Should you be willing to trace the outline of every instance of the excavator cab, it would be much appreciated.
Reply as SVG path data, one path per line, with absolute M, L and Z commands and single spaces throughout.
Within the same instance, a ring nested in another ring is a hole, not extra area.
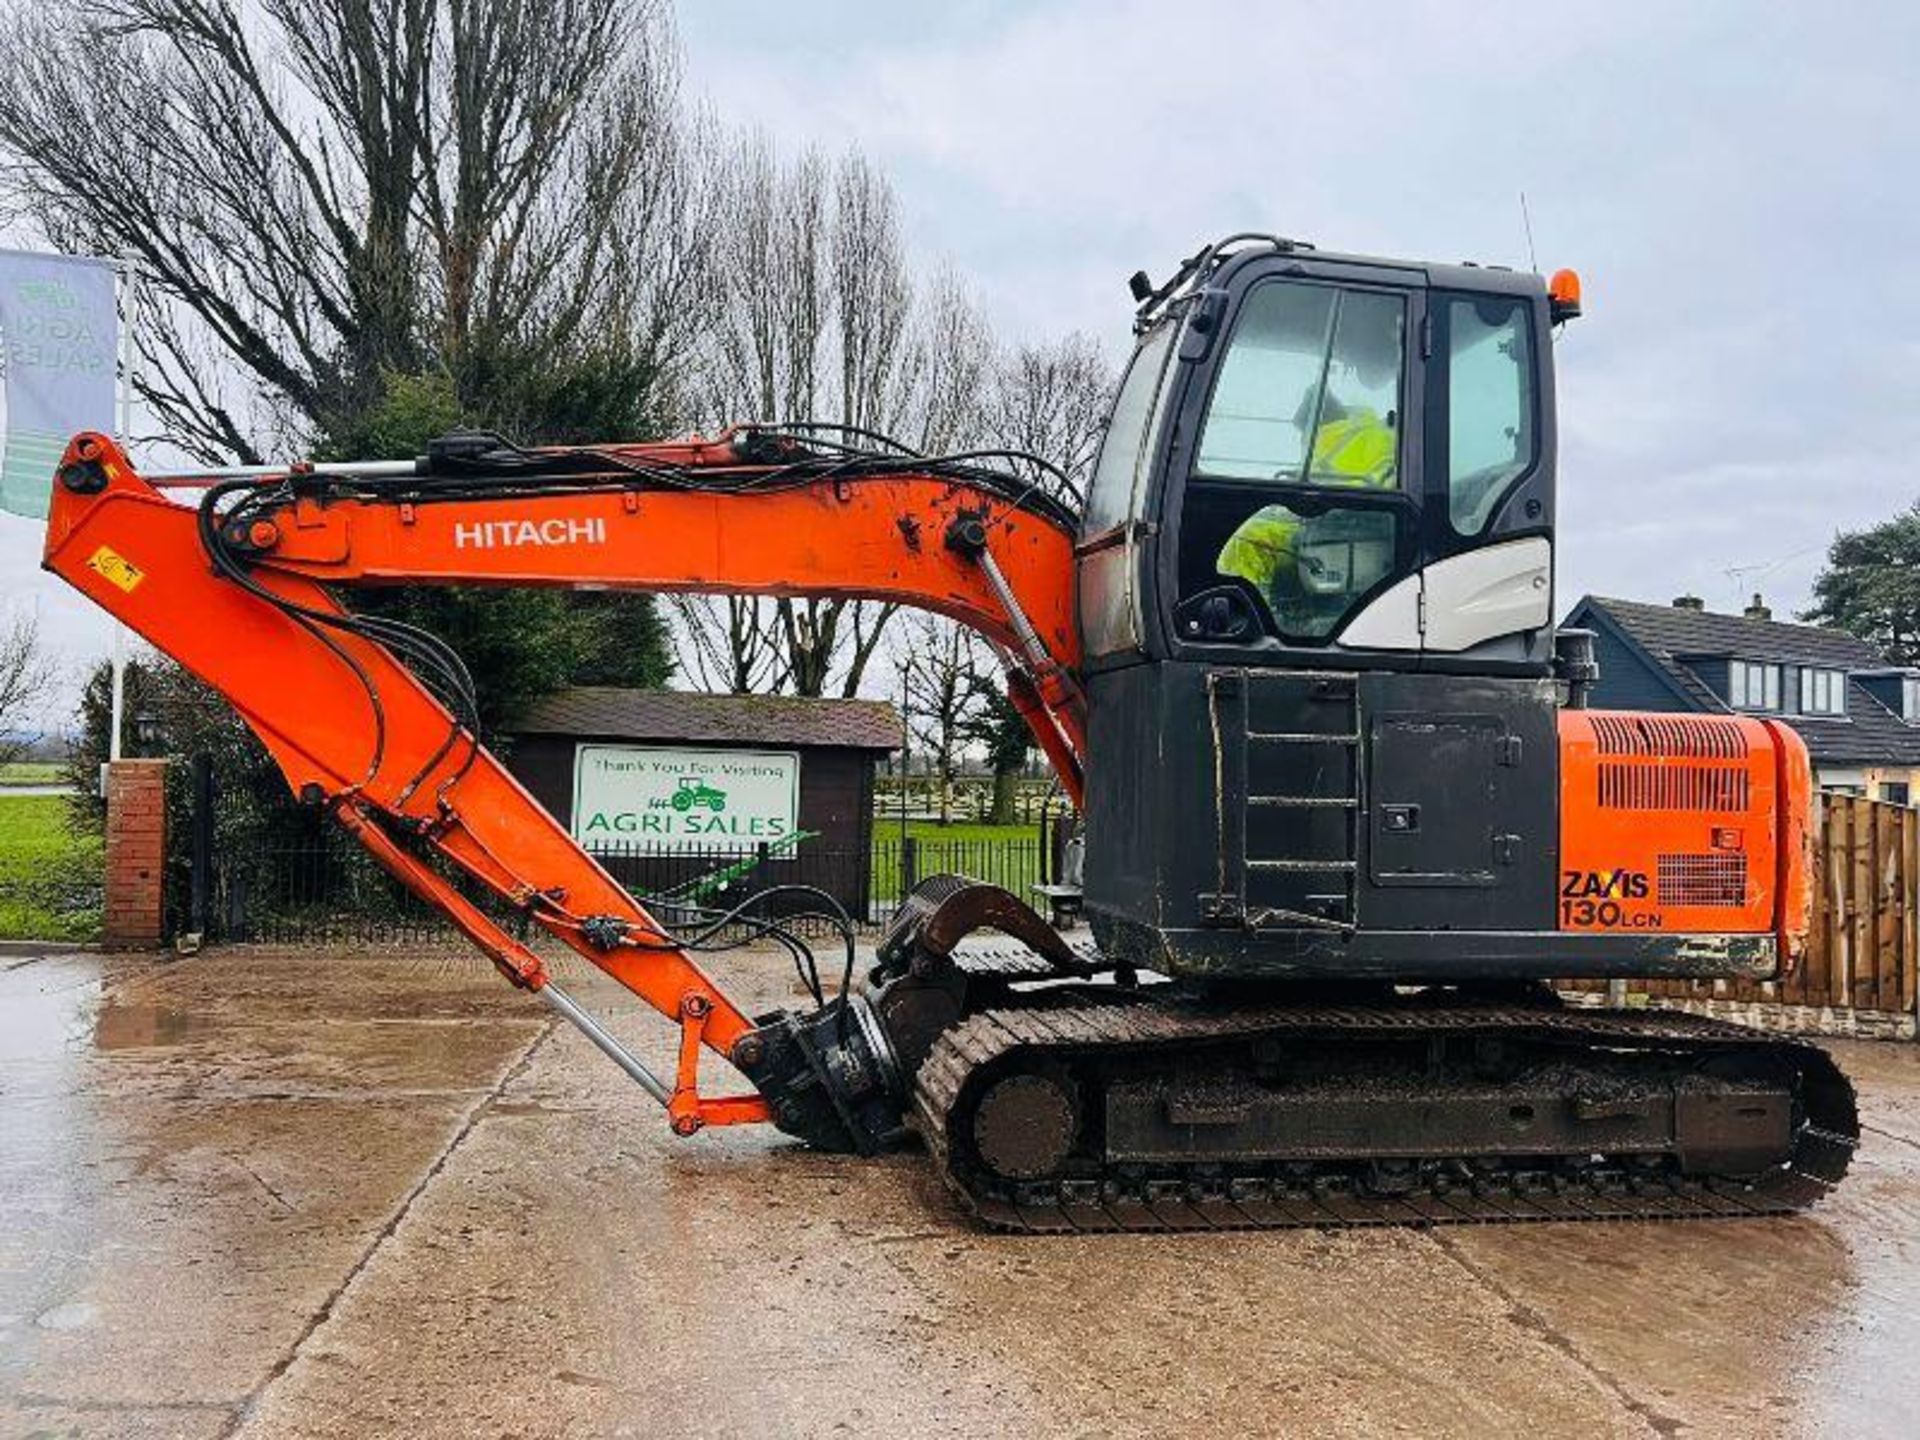
M 1610 817 L 1589 815 L 1599 793 L 1563 790 L 1562 676 L 1553 621 L 1555 478 L 1552 327 L 1578 311 L 1577 281 L 1471 265 L 1431 265 L 1325 253 L 1279 237 L 1241 236 L 1200 251 L 1158 290 L 1136 278 L 1138 341 L 1095 466 L 1076 548 L 1078 610 L 1089 718 L 1085 906 L 1103 950 L 1174 976 L 1421 980 L 1643 973 L 1679 963 L 1680 942 L 1657 907 L 1573 934 L 1558 906 L 1567 871 L 1657 869 L 1651 855 L 1596 847 Z M 1728 974 L 1767 972 L 1775 962 L 1774 915 L 1689 914 L 1687 929 L 1724 928 L 1730 938 L 1686 962 Z M 1708 850 L 1690 836 L 1667 836 L 1662 854 Z M 1755 812 L 1748 834 L 1774 833 L 1777 816 Z M 1143 845 L 1138 836 L 1188 836 L 1178 845 Z M 1708 736 L 1708 754 L 1750 742 Z
M 1095 468 L 1078 545 L 1082 638 L 1090 670 L 1158 660 L 1545 675 L 1552 659 L 1553 422 L 1549 291 L 1538 276 L 1472 266 L 1430 266 L 1330 255 L 1279 238 L 1243 237 L 1201 252 L 1168 291 L 1152 293 L 1136 320 L 1140 337 Z

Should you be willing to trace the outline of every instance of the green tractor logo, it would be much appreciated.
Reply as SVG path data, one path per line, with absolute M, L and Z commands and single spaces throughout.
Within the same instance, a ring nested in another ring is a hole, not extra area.
M 726 792 L 706 784 L 697 777 L 683 776 L 677 779 L 677 788 L 668 802 L 677 813 L 686 814 L 698 807 L 703 807 L 716 814 L 722 813 L 726 806 Z

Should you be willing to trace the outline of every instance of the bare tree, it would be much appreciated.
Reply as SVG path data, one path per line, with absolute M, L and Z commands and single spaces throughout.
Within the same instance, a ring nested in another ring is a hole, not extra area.
M 810 417 L 817 394 L 825 327 L 826 279 L 820 239 L 826 220 L 824 163 L 814 154 L 783 170 L 767 137 L 756 135 L 741 141 L 723 157 L 717 189 L 721 199 L 714 272 L 720 300 L 708 323 L 696 410 L 709 427 L 746 420 Z M 692 597 L 676 599 L 683 665 L 706 683 L 738 692 L 787 690 L 792 676 L 791 656 L 776 627 L 776 604 L 758 596 Z
M 37 219 L 55 245 L 135 256 L 152 283 L 138 390 L 173 438 L 208 457 L 256 458 L 275 426 L 310 436 L 332 433 L 378 398 L 387 373 L 446 372 L 465 403 L 480 397 L 509 425 L 522 386 L 558 364 L 594 363 L 644 383 L 689 343 L 696 321 L 684 294 L 704 265 L 707 226 L 688 150 L 703 143 L 677 104 L 676 54 L 655 0 L 42 0 L 14 6 L 0 22 L 0 144 L 6 200 Z
M 837 362 L 837 420 L 846 425 L 886 433 L 899 429 L 904 421 L 921 360 L 913 351 L 914 285 L 910 279 L 892 186 L 864 157 L 854 152 L 837 166 L 833 187 L 833 223 L 827 251 L 828 276 Z
M 967 629 L 942 617 L 916 611 L 903 628 L 900 658 L 904 696 L 911 733 L 931 762 L 938 784 L 939 823 L 950 822 L 953 785 L 965 748 L 991 706 L 996 690 L 990 677 L 994 665 L 987 647 Z
M 37 623 L 32 616 L 16 617 L 0 631 L 0 764 L 12 763 L 30 748 L 39 735 L 32 723 L 39 705 L 48 696 L 54 681 L 53 666 L 40 646 Z
M 788 687 L 787 655 L 767 621 L 772 608 L 755 596 L 682 595 L 671 596 L 669 602 L 678 625 L 677 650 L 681 668 L 702 690 L 738 693 L 779 693 Z
M 714 270 L 722 307 L 712 323 L 698 407 L 708 425 L 741 420 L 824 420 L 893 437 L 919 451 L 950 449 L 976 432 L 979 397 L 992 353 L 986 327 L 958 282 L 945 272 L 922 284 L 912 274 L 891 185 L 858 153 L 831 164 L 812 152 L 784 164 L 764 135 L 740 141 L 725 167 L 723 220 Z M 857 694 L 898 607 L 835 597 L 766 601 L 731 597 L 680 604 L 683 658 L 689 669 L 741 688 L 789 689 L 801 695 Z
M 919 391 L 948 432 L 923 433 L 928 449 L 997 448 L 1028 453 L 1076 478 L 1092 462 L 1110 404 L 1115 372 L 1093 340 L 1076 332 L 1052 343 L 1022 345 L 998 352 L 958 283 L 947 276 L 933 294 L 929 330 L 945 340 L 929 347 Z M 895 664 L 902 670 L 919 737 L 932 753 L 942 777 L 942 815 L 945 819 L 953 765 L 965 744 L 983 747 L 994 776 L 993 822 L 1012 823 L 1017 776 L 1029 757 L 1032 743 L 1024 722 L 1005 696 L 992 653 L 948 619 L 920 615 L 896 637 Z
M 1076 477 L 1089 465 L 1103 429 L 1115 380 L 1115 371 L 1096 343 L 1082 332 L 1074 332 L 1052 343 L 1022 345 L 997 359 L 986 395 L 981 429 L 992 444 L 1037 455 Z
M 915 383 L 909 432 L 916 447 L 926 453 L 950 453 L 975 447 L 986 438 L 982 402 L 996 363 L 995 338 L 969 290 L 956 272 L 945 267 L 937 271 L 923 294 L 918 317 Z

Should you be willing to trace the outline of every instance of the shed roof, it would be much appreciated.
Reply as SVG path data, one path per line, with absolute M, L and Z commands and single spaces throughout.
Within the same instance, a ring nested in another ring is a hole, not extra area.
M 885 701 L 721 694 L 611 687 L 575 687 L 542 698 L 512 730 L 518 735 L 551 734 L 641 740 L 733 744 L 768 744 L 889 751 L 900 747 L 902 728 L 898 711 Z

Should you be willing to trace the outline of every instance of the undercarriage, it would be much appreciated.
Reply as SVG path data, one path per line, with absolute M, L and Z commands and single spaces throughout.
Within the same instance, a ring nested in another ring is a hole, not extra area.
M 982 1222 L 1006 1230 L 1044 1232 L 1732 1217 L 1787 1213 L 1807 1207 L 1845 1174 L 1859 1130 L 1851 1085 L 1817 1045 L 1686 1013 L 1573 1008 L 1544 987 L 1211 986 L 1137 978 L 1020 921 L 1030 943 L 965 934 L 969 922 L 992 910 L 1004 923 L 1018 902 L 1004 892 L 943 877 L 927 883 L 884 943 L 867 995 L 844 997 L 810 1020 L 768 1016 L 754 1076 L 782 1128 L 825 1147 L 873 1152 L 916 1132 L 948 1183 Z

